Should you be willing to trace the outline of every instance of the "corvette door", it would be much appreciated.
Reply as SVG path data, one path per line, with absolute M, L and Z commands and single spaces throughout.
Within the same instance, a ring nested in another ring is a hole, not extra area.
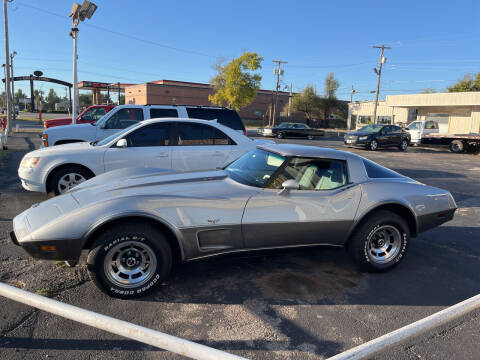
M 227 135 L 216 128 L 209 125 L 190 122 L 178 122 L 175 128 L 175 144 L 172 154 L 172 167 L 177 170 L 187 171 L 194 170 L 202 170 L 215 169 L 223 165 L 231 152 L 233 141 Z
M 142 127 L 126 135 L 127 144 L 127 148 L 119 148 L 114 145 L 105 151 L 104 162 L 105 171 L 110 171 L 116 169 L 130 167 L 149 167 L 167 169 L 171 169 L 172 165 L 172 159 L 171 154 L 172 150 L 171 141 L 171 133 L 172 123 L 167 122 L 163 123 L 157 123 Z
M 293 158 L 290 162 L 263 191 L 251 197 L 246 206 L 242 223 L 242 228 L 246 248 L 254 248 L 316 244 L 343 244 L 354 218 L 361 196 L 360 186 L 354 186 L 348 183 L 348 174 L 346 161 L 341 160 L 319 159 L 307 159 Z M 296 180 L 300 189 L 280 192 L 282 183 L 287 180 Z

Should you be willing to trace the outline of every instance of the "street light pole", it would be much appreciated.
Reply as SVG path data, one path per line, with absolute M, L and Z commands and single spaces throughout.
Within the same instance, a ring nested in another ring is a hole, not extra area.
M 78 94 L 77 67 L 77 47 L 78 29 L 75 25 L 71 30 L 70 34 L 73 39 L 74 43 L 73 58 L 73 91 L 74 95 L 72 107 L 72 124 L 76 124 L 76 120 L 78 109 Z
M 78 109 L 78 91 L 77 68 L 77 50 L 78 30 L 79 32 L 78 25 L 79 23 L 87 18 L 90 19 L 93 15 L 98 6 L 87 0 L 84 0 L 83 4 L 74 3 L 72 7 L 71 11 L 69 15 L 72 19 L 72 28 L 69 35 L 73 38 L 74 42 L 73 67 L 73 87 L 74 97 L 72 107 L 72 123 L 76 125 L 76 120 Z
M 6 77 L 5 75 L 6 89 L 6 96 L 7 124 L 5 132 L 5 138 L 4 147 L 6 147 L 6 143 L 8 135 L 9 133 L 10 135 L 12 117 L 11 116 L 11 103 L 10 80 L 10 74 L 9 54 L 10 56 L 9 47 L 8 24 L 7 0 L 3 0 L 4 19 L 5 53 L 5 71 Z
M 12 105 L 12 117 L 14 121 L 16 117 L 15 103 L 15 99 L 14 82 L 14 72 L 13 59 L 16 54 L 17 56 L 17 52 L 15 50 L 11 55 L 10 53 L 11 65 L 10 63 L 11 71 L 11 81 Z

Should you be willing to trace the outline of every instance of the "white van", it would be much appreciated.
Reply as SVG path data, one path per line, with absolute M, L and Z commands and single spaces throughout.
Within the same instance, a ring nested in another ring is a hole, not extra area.
M 439 126 L 438 122 L 430 120 L 423 120 L 419 121 L 415 121 L 410 124 L 404 129 L 409 132 L 411 136 L 411 144 L 417 144 L 421 143 L 421 140 L 424 135 L 435 133 L 439 133 Z

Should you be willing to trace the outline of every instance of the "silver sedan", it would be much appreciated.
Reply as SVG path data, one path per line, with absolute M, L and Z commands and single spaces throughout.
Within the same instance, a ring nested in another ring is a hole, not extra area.
M 87 267 L 92 278 L 101 290 L 112 296 L 127 298 L 143 295 L 157 287 L 170 274 L 173 261 L 188 261 L 233 252 L 280 248 L 326 245 L 346 248 L 354 261 L 362 271 L 377 272 L 388 270 L 399 264 L 405 256 L 411 237 L 452 219 L 456 208 L 456 202 L 448 191 L 422 184 L 352 153 L 324 148 L 282 144 L 262 145 L 221 170 L 188 172 L 169 172 L 153 169 L 135 168 L 113 171 L 84 182 L 65 194 L 36 205 L 15 217 L 13 223 L 12 241 L 36 258 L 77 261 L 82 251 L 88 251 Z

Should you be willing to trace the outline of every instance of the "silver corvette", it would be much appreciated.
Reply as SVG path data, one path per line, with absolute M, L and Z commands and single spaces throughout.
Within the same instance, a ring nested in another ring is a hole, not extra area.
M 188 261 L 232 252 L 291 247 L 325 245 L 345 247 L 360 270 L 378 272 L 392 268 L 404 258 L 411 237 L 452 219 L 456 208 L 456 202 L 448 191 L 422 184 L 352 153 L 317 147 L 273 144 L 261 146 L 240 158 L 222 170 L 187 172 L 171 172 L 152 169 L 124 169 L 106 173 L 81 184 L 65 194 L 35 205 L 13 219 L 12 241 L 36 258 L 77 261 L 82 251 L 88 251 L 87 267 L 92 278 L 101 289 L 112 296 L 128 298 L 142 295 L 152 290 L 169 276 L 173 261 Z

